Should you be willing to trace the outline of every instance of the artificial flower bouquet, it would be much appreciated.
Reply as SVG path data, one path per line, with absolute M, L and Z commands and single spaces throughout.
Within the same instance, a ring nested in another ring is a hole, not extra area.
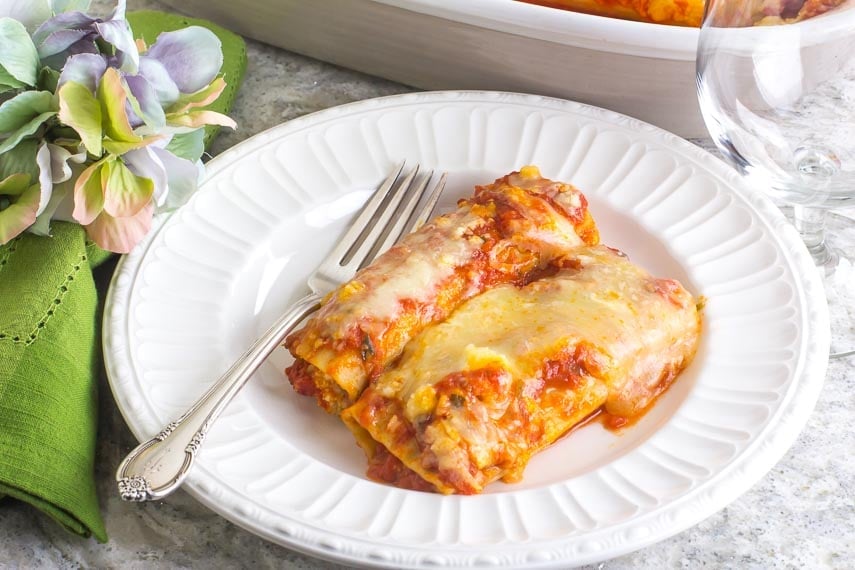
M 50 220 L 74 221 L 84 226 L 89 237 L 102 249 L 127 254 L 150 229 L 154 212 L 172 209 L 184 203 L 197 186 L 201 171 L 205 125 L 236 127 L 232 118 L 204 108 L 218 98 L 227 84 L 219 74 L 223 59 L 220 41 L 211 30 L 197 26 L 161 33 L 150 47 L 135 37 L 125 17 L 125 0 L 120 0 L 108 19 L 88 15 L 89 0 L 9 0 L 0 4 L 0 245 L 25 231 L 50 236 Z

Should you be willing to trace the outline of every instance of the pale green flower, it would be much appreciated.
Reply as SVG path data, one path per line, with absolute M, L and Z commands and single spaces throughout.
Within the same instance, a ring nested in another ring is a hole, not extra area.
M 0 222 L 5 242 L 25 229 L 37 234 L 50 235 L 50 219 L 68 219 L 84 225 L 90 237 L 104 249 L 127 253 L 150 228 L 153 213 L 180 207 L 196 189 L 200 174 L 205 125 L 237 127 L 231 118 L 204 108 L 219 97 L 227 84 L 219 75 L 223 60 L 221 42 L 211 30 L 196 26 L 160 34 L 149 48 L 134 39 L 125 15 L 125 0 L 119 0 L 113 13 L 105 19 L 87 16 L 88 0 L 0 0 Z
M 13 174 L 0 181 L 0 244 L 5 244 L 25 230 L 35 222 L 39 205 L 40 193 L 38 184 L 30 184 L 30 176 L 26 174 Z

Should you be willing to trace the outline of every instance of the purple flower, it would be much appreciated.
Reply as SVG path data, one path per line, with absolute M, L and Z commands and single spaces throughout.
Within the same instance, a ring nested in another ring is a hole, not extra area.
M 218 74 L 223 62 L 221 43 L 215 34 L 208 29 L 197 26 L 192 26 L 180 30 L 161 33 L 143 57 L 160 63 L 166 70 L 180 92 L 187 94 L 196 92 L 210 84 Z
M 125 19 L 125 0 L 120 0 L 112 14 L 106 19 L 94 18 L 80 11 L 72 11 L 61 13 L 49 19 L 40 25 L 33 34 L 32 38 L 43 64 L 60 70 L 67 58 L 80 54 L 97 54 L 101 51 L 95 41 L 99 39 L 112 46 L 114 53 L 108 57 L 115 59 L 116 67 L 131 73 L 136 73 L 139 63 L 139 53 L 129 25 Z
M 206 108 L 221 95 L 227 83 L 219 75 L 223 60 L 220 40 L 211 30 L 196 26 L 160 34 L 150 47 L 135 39 L 125 17 L 125 0 L 120 0 L 108 18 L 96 18 L 86 14 L 88 0 L 0 0 L 0 123 L 0 244 L 25 231 L 48 236 L 52 218 L 79 222 L 100 247 L 117 252 L 127 253 L 150 228 L 153 213 L 180 207 L 194 191 L 202 171 L 201 158 L 206 125 L 237 126 L 231 118 Z
M 58 88 L 70 81 L 82 84 L 94 93 L 106 69 L 116 67 L 120 68 L 127 94 L 126 111 L 130 125 L 135 129 L 144 125 L 152 132 L 162 130 L 167 123 L 166 111 L 176 112 L 175 106 L 181 106 L 181 117 L 173 121 L 173 127 L 169 132 L 181 132 L 209 123 L 233 127 L 232 123 L 209 111 L 203 115 L 194 110 L 192 119 L 185 116 L 189 107 L 180 100 L 206 89 L 214 82 L 222 64 L 221 43 L 215 34 L 206 28 L 192 26 L 181 30 L 161 33 L 146 53 L 138 57 L 136 68 L 133 72 L 123 68 L 111 57 L 95 53 L 79 53 L 70 57 L 62 68 L 58 82 Z M 46 28 L 47 23 L 38 29 Z

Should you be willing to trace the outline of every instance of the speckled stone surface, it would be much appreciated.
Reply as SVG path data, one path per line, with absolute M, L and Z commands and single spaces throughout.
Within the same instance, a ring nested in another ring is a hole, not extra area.
M 723 510 L 694 527 L 658 544 L 596 566 L 605 569 L 728 568 L 750 569 L 797 568 L 855 568 L 855 358 L 832 362 L 816 409 L 794 446 L 758 484 Z M 70 535 L 45 516 L 26 505 L 10 500 L 0 501 L 0 567 L 77 568 L 269 568 L 330 569 L 343 567 L 311 558 L 266 541 L 221 518 L 181 491 L 159 504 L 125 504 L 116 496 L 113 478 L 116 465 L 136 443 L 112 399 L 106 378 L 102 378 L 98 454 L 96 472 L 100 500 L 111 541 L 104 545 Z M 269 127 L 310 112 L 355 100 L 410 91 L 407 87 L 349 71 L 250 41 L 248 45 L 249 68 L 232 114 L 240 126 L 239 131 L 221 134 L 211 150 L 214 155 Z M 153 0 L 128 0 L 129 9 L 165 9 Z M 100 287 L 105 290 L 113 264 L 99 270 Z M 112 2 L 96 0 L 92 6 L 103 13 L 109 10 Z M 694 141 L 710 150 L 710 141 Z

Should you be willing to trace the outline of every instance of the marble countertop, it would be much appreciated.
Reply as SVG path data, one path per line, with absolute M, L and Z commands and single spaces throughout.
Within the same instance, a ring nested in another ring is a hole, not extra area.
M 855 553 L 855 358 L 830 362 L 826 383 L 814 412 L 794 446 L 764 478 L 735 502 L 696 526 L 658 544 L 596 566 L 609 569 L 670 568 L 851 568 Z M 174 568 L 273 567 L 331 569 L 342 566 L 311 558 L 268 542 L 219 517 L 181 490 L 160 503 L 132 504 L 122 502 L 115 493 L 114 472 L 120 460 L 136 445 L 112 398 L 106 378 L 102 377 L 100 388 L 100 414 L 96 472 L 99 496 L 110 539 L 106 545 L 73 536 L 31 507 L 9 499 L 0 503 L 0 567 L 78 568 L 83 567 Z M 306 113 L 360 99 L 412 91 L 409 87 L 349 71 L 255 42 L 248 41 L 249 69 L 231 114 L 241 127 L 235 132 L 223 132 L 211 148 L 214 155 L 263 130 Z M 128 0 L 128 9 L 167 9 L 153 0 Z M 98 269 L 102 292 L 106 287 L 113 263 Z M 106 12 L 113 3 L 96 0 L 92 7 Z M 692 141 L 711 150 L 710 141 Z

